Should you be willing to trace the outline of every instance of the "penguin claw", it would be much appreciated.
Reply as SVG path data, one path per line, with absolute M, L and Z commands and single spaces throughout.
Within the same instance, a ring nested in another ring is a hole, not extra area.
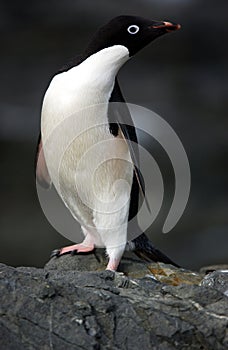
M 73 256 L 77 254 L 78 253 L 77 250 L 73 250 L 69 252 L 71 256 Z
M 51 258 L 55 257 L 59 257 L 60 255 L 60 251 L 62 250 L 58 249 L 56 249 L 52 251 L 50 257 Z
M 72 255 L 72 256 L 77 254 L 77 250 L 74 250 L 66 252 L 61 253 L 61 249 L 56 249 L 52 251 L 50 257 L 51 258 L 55 257 L 58 258 L 61 256 L 69 254 Z

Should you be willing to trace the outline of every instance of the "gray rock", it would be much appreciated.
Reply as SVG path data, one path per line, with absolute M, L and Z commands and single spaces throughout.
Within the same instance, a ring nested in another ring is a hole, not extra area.
M 219 270 L 228 270 L 228 264 L 221 264 L 217 265 L 211 265 L 202 267 L 199 272 L 205 274 L 207 274 L 214 271 Z
M 227 349 L 228 345 L 227 327 L 228 323 L 228 308 L 227 297 L 218 290 L 199 285 L 195 282 L 176 285 L 176 276 L 175 285 L 163 283 L 154 278 L 150 270 L 156 267 L 162 275 L 166 270 L 165 264 L 146 264 L 126 255 L 121 263 L 124 273 L 101 270 L 101 266 L 107 262 L 101 258 L 102 252 L 97 252 L 97 257 L 92 256 L 65 256 L 58 259 L 53 259 L 42 269 L 27 267 L 15 268 L 0 264 L 0 349 L 6 350 L 49 349 L 65 350 L 76 349 L 138 349 L 146 350 L 191 349 Z M 172 267 L 168 264 L 167 269 L 171 280 L 173 274 L 171 273 Z M 133 277 L 135 268 L 137 276 L 142 267 L 142 277 Z M 94 266 L 94 272 L 88 271 L 90 266 Z M 183 271 L 185 280 L 188 272 Z M 173 268 L 177 274 L 180 269 Z
M 213 288 L 220 291 L 226 295 L 228 298 L 228 269 L 224 270 L 217 270 L 210 273 L 206 275 L 202 281 L 201 280 L 201 285 L 207 287 Z

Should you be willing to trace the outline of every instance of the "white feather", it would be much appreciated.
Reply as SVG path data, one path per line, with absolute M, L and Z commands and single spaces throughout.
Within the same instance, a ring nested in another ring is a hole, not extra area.
M 45 157 L 50 176 L 58 192 L 74 217 L 81 222 L 82 226 L 87 228 L 95 226 L 105 247 L 107 247 L 110 257 L 114 246 L 114 258 L 119 255 L 122 248 L 116 251 L 117 246 L 123 246 L 126 242 L 127 220 L 128 216 L 130 192 L 132 183 L 133 171 L 130 154 L 126 143 L 120 134 L 116 139 L 110 134 L 107 115 L 109 99 L 114 86 L 115 77 L 119 69 L 129 58 L 129 53 L 126 47 L 118 45 L 104 49 L 86 59 L 83 63 L 69 70 L 54 77 L 45 95 L 42 109 L 41 128 Z M 97 239 L 94 234 L 94 244 L 100 244 Z M 99 126 L 91 128 L 97 122 Z

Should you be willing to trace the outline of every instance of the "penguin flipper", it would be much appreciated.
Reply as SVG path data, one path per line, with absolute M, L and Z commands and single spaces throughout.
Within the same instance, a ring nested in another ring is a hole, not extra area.
M 151 212 L 148 200 L 145 191 L 145 187 L 143 177 L 140 171 L 139 160 L 139 155 L 138 142 L 136 130 L 134 126 L 133 120 L 125 100 L 122 94 L 117 78 L 116 77 L 114 88 L 110 100 L 111 104 L 109 106 L 109 118 L 111 126 L 115 124 L 117 125 L 122 135 L 128 146 L 131 157 L 134 167 L 134 191 L 130 194 L 134 196 L 134 202 L 138 202 L 138 196 L 140 192 L 145 201 L 148 210 L 151 214 Z M 137 214 L 138 209 L 136 208 L 136 210 L 133 216 Z M 111 103 L 113 102 L 120 102 L 118 103 Z
M 144 197 L 147 207 L 150 213 L 150 209 L 146 198 L 144 181 L 139 169 L 139 155 L 137 135 L 130 112 L 123 96 L 117 79 L 116 79 L 114 88 L 110 100 L 109 113 L 110 121 L 112 128 L 116 133 L 116 128 L 113 128 L 114 123 L 117 125 L 128 145 L 132 160 L 134 164 L 134 173 L 131 194 L 131 198 L 129 212 L 129 221 L 138 213 L 138 208 L 139 192 Z M 141 258 L 147 261 L 158 261 L 178 267 L 179 266 L 163 253 L 153 246 L 152 242 L 147 237 L 143 232 L 141 235 L 128 243 L 128 248 Z M 111 103 L 113 102 L 121 102 L 119 103 Z
M 43 149 L 42 144 L 41 133 L 39 136 L 37 148 L 36 161 L 35 168 L 36 166 L 35 172 L 36 170 L 36 177 L 37 181 L 43 188 L 47 189 L 51 187 L 51 180 L 46 163 Z
M 179 265 L 174 262 L 167 256 L 159 250 L 158 249 L 154 247 L 152 243 L 144 233 L 142 233 L 142 234 L 130 242 L 129 243 L 129 249 L 134 252 L 137 256 L 149 262 L 153 261 L 154 262 L 162 262 L 166 264 L 170 264 L 177 267 L 181 267 Z

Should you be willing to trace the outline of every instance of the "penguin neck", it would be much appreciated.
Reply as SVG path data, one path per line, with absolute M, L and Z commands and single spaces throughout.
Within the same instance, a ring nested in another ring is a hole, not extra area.
M 127 47 L 122 45 L 112 45 L 114 46 L 105 47 L 99 50 L 86 50 L 84 54 L 84 59 L 85 61 L 92 60 L 95 58 L 99 58 L 103 62 L 107 64 L 115 65 L 115 64 L 120 67 L 129 59 L 129 51 Z
M 94 53 L 88 57 L 81 63 L 81 67 L 84 71 L 86 76 L 89 76 L 90 81 L 92 85 L 98 86 L 108 87 L 113 85 L 116 76 L 119 70 L 129 58 L 129 53 L 128 49 L 124 46 L 120 45 L 115 45 L 110 47 L 106 48 Z

